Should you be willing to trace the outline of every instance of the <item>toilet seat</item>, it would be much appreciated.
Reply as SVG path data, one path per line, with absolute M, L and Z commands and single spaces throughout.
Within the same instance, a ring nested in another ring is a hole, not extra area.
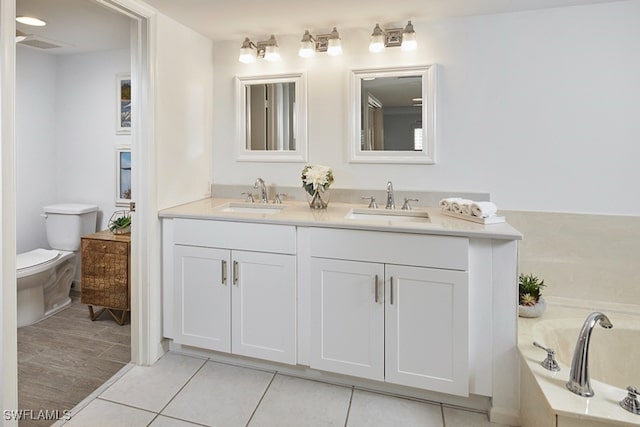
M 57 250 L 51 250 L 39 248 L 28 252 L 17 254 L 16 261 L 16 269 L 17 277 L 19 278 L 25 275 L 37 266 L 39 271 L 41 266 L 42 267 L 55 263 L 63 254 Z

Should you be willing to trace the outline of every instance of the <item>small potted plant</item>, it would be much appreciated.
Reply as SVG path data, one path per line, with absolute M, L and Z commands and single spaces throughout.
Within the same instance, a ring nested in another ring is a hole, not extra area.
M 131 216 L 129 212 L 125 211 L 116 211 L 111 217 L 108 223 L 108 227 L 111 232 L 115 234 L 126 234 L 130 233 L 131 229 Z
M 544 280 L 542 280 L 532 274 L 525 275 L 522 272 L 519 276 L 519 317 L 540 317 L 546 308 L 546 303 L 541 294 L 541 289 L 545 287 Z

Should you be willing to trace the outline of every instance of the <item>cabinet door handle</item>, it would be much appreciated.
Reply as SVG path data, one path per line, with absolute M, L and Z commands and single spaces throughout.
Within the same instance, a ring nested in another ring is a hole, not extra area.
M 390 280 L 390 304 L 393 305 L 393 301 L 394 299 L 393 294 L 394 296 L 393 289 L 393 278 L 391 275 Z
M 237 261 L 233 261 L 233 284 L 237 286 L 238 284 L 238 263 Z
M 378 298 L 379 290 L 379 279 L 378 275 L 375 275 L 375 287 L 374 291 L 375 295 L 374 301 L 375 299 L 375 303 L 378 303 L 379 296 Z
M 226 285 L 227 281 L 227 275 L 226 271 L 227 267 L 227 264 L 226 260 L 222 260 L 221 262 L 222 268 L 221 278 L 223 286 L 224 285 Z

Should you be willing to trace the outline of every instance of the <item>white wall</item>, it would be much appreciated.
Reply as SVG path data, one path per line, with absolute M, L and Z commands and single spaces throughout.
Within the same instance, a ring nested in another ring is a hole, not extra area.
M 127 135 L 116 135 L 116 73 L 130 71 L 130 57 L 128 49 L 74 55 L 58 56 L 19 46 L 17 53 L 16 105 L 17 153 L 17 251 L 22 252 L 39 247 L 47 247 L 44 220 L 41 216 L 43 206 L 53 203 L 86 203 L 97 204 L 100 210 L 98 229 L 105 229 L 109 218 L 114 210 L 125 209 L 115 206 L 116 190 L 116 146 L 130 144 L 131 137 Z
M 156 117 L 155 140 L 157 152 L 157 200 L 159 209 L 209 196 L 211 178 L 213 113 L 212 103 L 213 49 L 212 41 L 164 15 L 158 15 L 158 46 L 156 66 Z
M 397 189 L 487 191 L 503 209 L 640 215 L 640 168 L 636 167 L 640 152 L 640 54 L 640 1 L 631 1 L 414 23 L 420 49 L 412 54 L 393 49 L 378 55 L 368 53 L 367 46 L 371 28 L 350 30 L 339 27 L 345 55 L 335 58 L 319 55 L 309 61 L 296 57 L 301 34 L 278 37 L 284 61 L 274 64 L 263 61 L 248 66 L 237 61 L 240 41 L 215 43 L 214 106 L 214 183 L 219 184 L 251 184 L 258 175 L 274 185 L 299 185 L 300 164 L 268 164 L 235 162 L 233 76 L 238 75 L 260 75 L 304 70 L 308 73 L 309 161 L 334 167 L 337 188 L 382 188 L 390 178 Z M 346 161 L 348 72 L 352 68 L 439 63 L 437 165 L 354 165 Z
M 56 99 L 56 202 L 61 203 L 69 202 L 97 204 L 101 213 L 97 229 L 106 229 L 108 220 L 114 211 L 127 208 L 115 207 L 116 191 L 116 157 L 115 148 L 120 145 L 130 144 L 131 139 L 130 135 L 116 135 L 116 74 L 130 72 L 130 54 L 128 49 L 59 56 L 57 60 Z
M 21 253 L 39 247 L 48 247 L 45 232 L 45 220 L 41 217 L 42 207 L 56 201 L 55 127 L 56 60 L 55 56 L 18 45 L 16 55 L 16 163 L 17 185 L 17 252 Z

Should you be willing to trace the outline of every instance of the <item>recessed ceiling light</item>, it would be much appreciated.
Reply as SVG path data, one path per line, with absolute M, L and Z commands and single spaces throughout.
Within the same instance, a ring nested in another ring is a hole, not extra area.
M 16 21 L 23 24 L 33 26 L 45 26 L 46 22 L 40 19 L 34 17 L 26 16 L 19 16 L 21 17 L 16 17 Z

